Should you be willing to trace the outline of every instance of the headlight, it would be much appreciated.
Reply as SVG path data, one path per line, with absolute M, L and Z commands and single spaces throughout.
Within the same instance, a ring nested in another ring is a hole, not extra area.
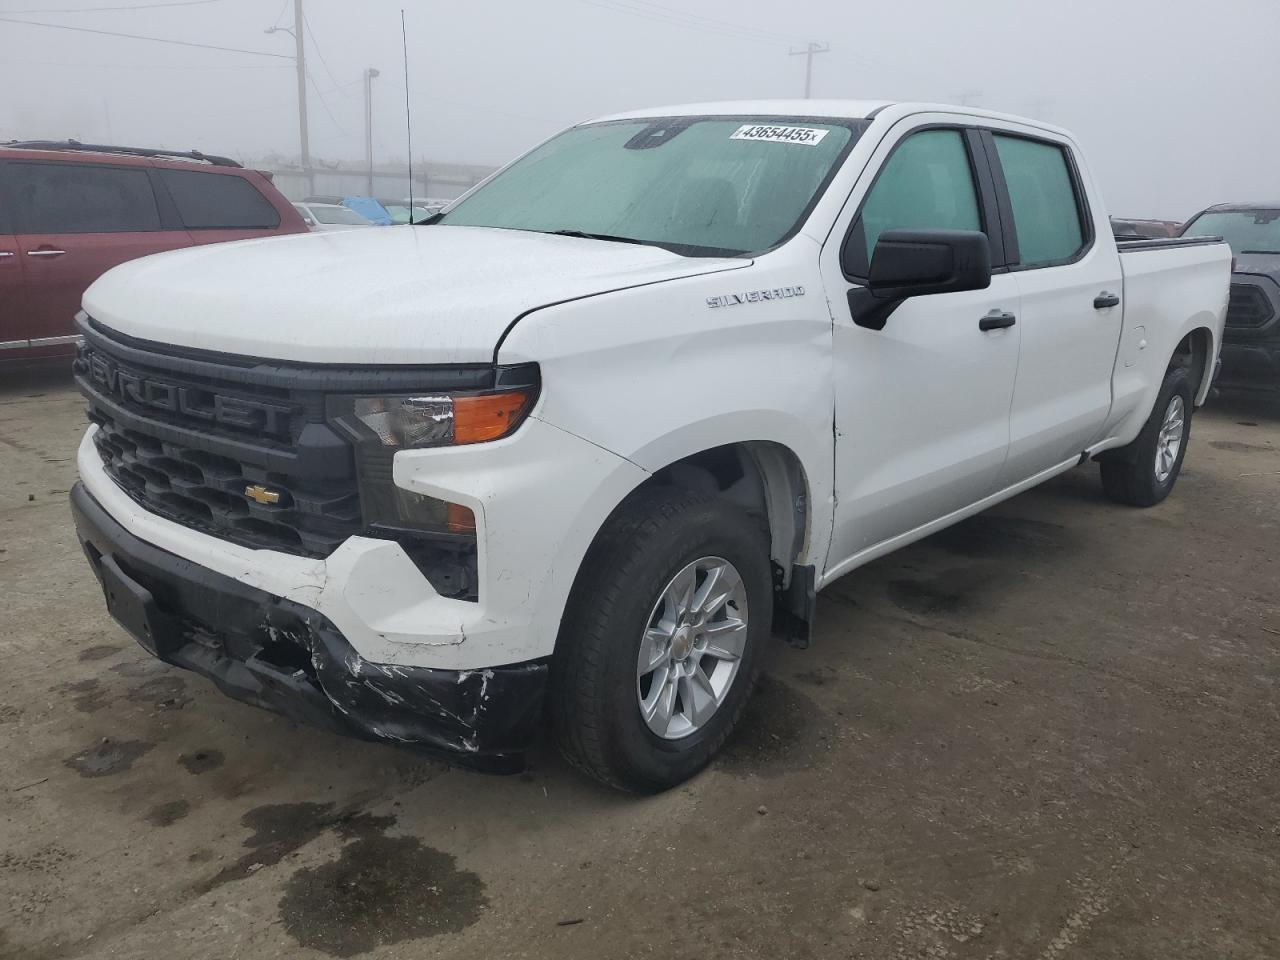
M 475 519 L 470 508 L 398 488 L 392 481 L 392 462 L 397 451 L 483 442 L 498 439 L 512 433 L 529 413 L 537 396 L 537 383 L 526 378 L 519 386 L 481 392 L 330 396 L 327 401 L 328 420 L 353 441 L 365 524 L 389 531 L 425 533 L 450 539 L 475 537 Z
M 514 431 L 532 407 L 535 391 L 526 388 L 496 392 L 465 394 L 332 397 L 329 402 L 329 417 L 357 441 L 394 449 L 407 449 L 483 442 L 498 439 Z

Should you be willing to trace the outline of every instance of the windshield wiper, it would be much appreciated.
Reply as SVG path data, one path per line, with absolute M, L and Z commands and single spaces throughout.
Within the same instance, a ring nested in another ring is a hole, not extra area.
M 1241 254 L 1273 255 L 1280 254 L 1280 250 L 1251 250 L 1247 249 L 1241 251 Z
M 625 243 L 641 245 L 660 245 L 655 243 L 634 238 L 600 233 L 594 233 L 571 229 L 560 229 L 562 230 L 541 231 L 552 235 Z

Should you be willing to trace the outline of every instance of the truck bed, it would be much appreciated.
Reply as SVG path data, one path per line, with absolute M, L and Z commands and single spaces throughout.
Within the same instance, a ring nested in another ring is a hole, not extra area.
M 1113 375 L 1113 403 L 1105 435 L 1126 440 L 1136 436 L 1153 405 L 1167 365 L 1179 343 L 1195 328 L 1212 330 L 1214 341 L 1207 349 L 1207 368 L 1210 375 L 1219 350 L 1232 256 L 1230 249 L 1220 237 L 1132 239 L 1117 242 L 1124 279 L 1122 332 Z M 1197 386 L 1196 405 L 1204 403 L 1212 377 L 1205 375 Z

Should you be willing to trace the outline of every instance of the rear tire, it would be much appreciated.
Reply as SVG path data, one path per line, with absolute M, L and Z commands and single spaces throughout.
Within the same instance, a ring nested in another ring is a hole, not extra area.
M 559 635 L 551 676 L 550 711 L 561 749 L 570 762 L 592 777 L 623 790 L 650 793 L 676 786 L 706 766 L 736 726 L 758 677 L 771 628 L 773 595 L 767 536 L 758 521 L 723 499 L 672 487 L 642 491 L 620 506 L 586 554 Z
M 1130 506 L 1149 507 L 1162 502 L 1171 492 L 1180 472 L 1189 441 L 1194 397 L 1187 367 L 1171 367 L 1166 374 L 1152 412 L 1138 437 L 1128 445 L 1105 455 L 1100 461 L 1103 490 L 1110 499 Z

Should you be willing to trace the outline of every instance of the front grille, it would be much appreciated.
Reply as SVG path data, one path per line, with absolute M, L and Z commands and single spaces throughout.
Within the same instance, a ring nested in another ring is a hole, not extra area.
M 363 528 L 357 491 L 352 484 L 341 480 L 310 481 L 306 478 L 277 473 L 237 459 L 161 439 L 138 430 L 131 430 L 96 410 L 91 417 L 100 427 L 93 438 L 107 472 L 131 497 L 152 512 L 214 536 L 240 544 L 323 558 Z M 275 502 L 258 503 L 245 492 L 252 491 Z
M 1268 324 L 1276 314 L 1265 291 L 1257 284 L 1246 282 L 1233 282 L 1230 288 L 1230 295 L 1226 317 L 1226 326 L 1237 330 L 1256 330 Z
M 324 559 L 353 534 L 384 535 L 363 519 L 356 459 L 350 442 L 329 425 L 324 408 L 328 394 L 492 389 L 495 373 L 491 364 L 442 367 L 342 367 L 288 363 L 166 347 L 106 330 L 82 315 L 76 322 L 84 339 L 75 363 L 76 383 L 89 401 L 89 418 L 99 426 L 94 440 L 107 473 L 133 499 L 150 512 L 233 543 Z

